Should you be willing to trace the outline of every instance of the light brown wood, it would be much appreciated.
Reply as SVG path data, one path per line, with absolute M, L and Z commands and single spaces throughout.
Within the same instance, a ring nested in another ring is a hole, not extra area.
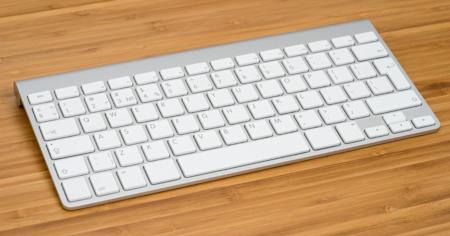
M 0 0 L 0 235 L 259 235 L 450 235 L 450 2 L 441 0 L 383 1 L 356 1 L 344 0 L 322 1 L 277 0 L 249 1 L 230 0 L 226 1 L 136 0 L 110 1 Z M 371 19 L 441 121 L 442 127 L 437 133 L 235 177 L 77 211 L 64 211 L 60 205 L 24 111 L 16 106 L 12 81 L 163 54 L 176 51 L 354 20 L 364 18 Z

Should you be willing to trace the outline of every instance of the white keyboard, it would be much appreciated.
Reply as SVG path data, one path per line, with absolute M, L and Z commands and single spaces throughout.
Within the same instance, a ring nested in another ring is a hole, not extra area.
M 439 122 L 380 36 L 368 20 L 348 23 L 173 54 L 103 67 L 17 82 L 16 86 L 20 100 L 28 115 L 63 206 L 67 209 L 74 209 L 160 191 L 296 161 L 307 159 L 435 131 L 439 128 Z

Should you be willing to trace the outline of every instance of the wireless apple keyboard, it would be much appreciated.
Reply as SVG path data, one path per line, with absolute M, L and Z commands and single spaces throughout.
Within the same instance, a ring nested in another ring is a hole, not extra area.
M 356 21 L 347 23 L 194 50 L 90 69 L 16 82 L 16 88 L 20 102 L 26 111 L 63 206 L 67 209 L 75 209 L 156 192 L 228 176 L 331 154 L 435 131 L 439 128 L 439 122 L 370 21 Z

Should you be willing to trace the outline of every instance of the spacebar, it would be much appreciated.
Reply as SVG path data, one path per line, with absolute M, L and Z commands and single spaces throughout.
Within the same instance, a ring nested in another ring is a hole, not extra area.
M 186 177 L 190 177 L 228 169 L 255 163 L 302 153 L 309 151 L 309 147 L 301 133 L 293 133 L 291 134 L 283 135 L 250 142 L 202 152 L 192 154 L 178 158 L 178 162 L 181 168 L 183 173 Z

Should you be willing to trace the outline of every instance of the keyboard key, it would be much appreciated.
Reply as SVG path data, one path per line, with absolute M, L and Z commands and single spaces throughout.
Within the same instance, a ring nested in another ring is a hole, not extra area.
M 370 113 L 367 107 L 363 101 L 359 100 L 360 101 L 354 101 L 343 104 L 344 111 L 346 112 L 347 116 L 351 119 L 357 119 L 365 117 L 367 117 L 371 114 Z
M 331 40 L 335 48 L 340 48 L 345 47 L 352 46 L 356 43 L 355 42 L 351 36 L 347 35 L 345 36 L 343 36 L 334 38 Z
M 270 49 L 272 50 L 268 50 L 260 52 L 260 55 L 263 61 L 270 61 L 275 60 L 282 59 L 284 56 L 283 52 L 279 49 Z
M 248 107 L 250 112 L 254 118 L 255 119 L 260 119 L 270 117 L 275 115 L 275 113 L 273 109 L 271 104 L 266 100 L 260 100 L 262 101 L 253 102 L 248 104 Z
M 183 173 L 186 177 L 190 177 L 242 166 L 270 160 L 282 157 L 295 155 L 308 152 L 309 148 L 303 137 L 300 133 L 293 133 L 274 137 L 227 147 L 222 149 L 215 149 L 203 152 L 193 154 L 178 158 L 178 163 L 179 163 Z M 241 158 L 244 154 L 245 158 Z
M 59 99 L 64 99 L 76 97 L 80 96 L 78 88 L 75 86 L 68 86 L 70 87 L 58 88 L 60 89 L 55 89 L 55 94 L 58 100 Z
M 178 134 L 185 134 L 194 132 L 199 131 L 200 128 L 199 127 L 197 124 L 197 122 L 193 115 L 187 115 L 183 116 L 177 117 L 172 120 L 174 126 Z
M 298 130 L 298 128 L 295 122 L 291 117 L 292 116 L 284 115 L 286 116 L 281 116 L 273 118 L 270 119 L 270 122 L 273 128 L 278 135 L 286 134 L 289 133 L 294 132 Z
M 313 70 L 318 70 L 328 68 L 332 66 L 331 62 L 328 58 L 325 53 L 318 53 L 314 54 L 305 55 L 306 59 Z
M 181 178 L 180 174 L 173 160 L 169 159 L 164 159 L 166 160 L 161 160 L 145 164 L 144 167 L 146 173 L 152 185 L 153 184 L 158 184 L 171 181 L 177 180 Z
M 216 131 L 205 131 L 207 132 L 198 133 L 194 135 L 195 140 L 201 151 L 217 148 L 222 146 L 222 142 Z
M 111 109 L 111 105 L 105 93 L 99 93 L 97 94 L 96 94 L 85 96 L 85 100 L 87 107 L 88 108 L 90 112 L 97 112 Z
M 219 59 L 211 61 L 211 64 L 214 70 L 222 70 L 232 68 L 235 66 L 234 63 L 234 61 L 230 58 L 222 58 L 224 59 Z
M 126 109 L 119 109 L 115 110 L 112 110 L 105 113 L 106 115 L 106 117 L 111 127 L 114 128 L 129 125 L 133 123 L 133 120 L 128 110 Z
M 205 75 L 199 75 L 195 76 L 192 76 L 187 78 L 186 81 L 192 93 L 195 93 L 207 91 L 213 89 L 212 83 L 210 82 L 209 78 Z
M 210 70 L 210 69 L 207 63 L 203 62 L 199 63 L 198 63 L 187 65 L 186 66 L 186 70 L 189 75 L 195 75 L 209 72 Z
M 91 140 L 88 135 L 79 136 L 62 139 L 47 142 L 47 147 L 49 151 L 50 155 L 52 159 L 58 159 L 73 156 L 85 154 L 90 153 L 95 151 L 94 147 L 92 144 Z
M 289 74 L 295 74 L 300 73 L 307 72 L 309 69 L 302 57 L 293 57 L 295 58 L 290 58 L 283 60 L 283 64 Z
M 240 82 L 244 84 L 247 83 L 249 83 L 259 81 L 262 79 L 261 75 L 259 74 L 255 66 L 248 66 L 244 67 L 241 67 L 236 69 L 235 71 L 237 75 Z
M 159 117 L 158 113 L 153 104 L 149 103 L 147 104 L 143 104 L 135 106 L 132 107 L 131 110 L 137 122 L 141 123 L 150 121 L 157 120 Z
M 176 80 L 166 81 L 160 84 L 164 92 L 168 98 L 176 97 L 179 96 L 186 95 L 188 92 L 184 84 L 183 80 L 179 79 Z
M 222 89 L 220 90 L 216 90 L 209 92 L 208 93 L 208 97 L 213 107 L 218 108 L 226 106 L 233 105 L 235 102 L 232 95 L 231 94 L 228 89 Z
M 150 83 L 154 83 L 158 81 L 159 79 L 157 73 L 154 71 L 150 71 L 152 72 L 147 72 L 134 75 L 134 79 L 137 85 L 142 85 Z
M 229 87 L 232 86 L 237 85 L 237 81 L 233 73 L 229 70 L 224 70 L 226 71 L 221 71 L 213 73 L 211 73 L 211 77 L 216 87 L 220 89 L 221 88 Z
M 148 139 L 142 126 L 140 125 L 135 125 L 133 126 L 128 126 L 121 129 L 120 128 L 120 132 L 125 144 L 127 145 L 131 145 L 139 143 L 146 142 Z
M 232 145 L 240 143 L 246 142 L 248 139 L 244 131 L 241 126 L 228 126 L 230 127 L 222 128 L 220 131 L 220 133 L 226 144 L 227 145 Z
M 396 93 L 378 96 L 376 97 L 372 97 L 366 100 L 369 107 L 374 114 L 380 114 L 403 109 L 419 106 L 422 104 L 421 100 L 417 96 L 414 91 L 408 90 L 409 91 L 404 91 Z
M 142 149 L 145 156 L 148 161 L 153 161 L 161 159 L 168 158 L 170 155 L 168 151 L 164 142 L 162 141 L 155 141 L 153 142 L 147 143 L 142 145 Z
M 238 103 L 243 103 L 258 100 L 259 98 L 259 96 L 253 85 L 247 84 L 249 85 L 244 85 L 232 88 L 232 91 Z
M 115 130 L 107 130 L 109 131 L 105 131 L 99 132 L 94 134 L 94 138 L 99 150 L 105 150 L 113 148 L 120 147 L 121 145 L 120 141 Z
M 149 85 L 138 86 L 136 89 L 136 91 L 140 100 L 144 103 L 154 101 L 160 100 L 164 97 L 163 96 L 157 84 L 147 84 Z
M 259 61 L 259 60 L 258 56 L 254 53 L 249 53 L 251 54 L 246 54 L 238 56 L 236 56 L 236 60 L 239 66 L 244 66 L 258 63 Z
M 144 176 L 142 172 L 141 167 L 137 166 L 132 166 L 134 167 L 129 167 L 121 169 L 117 172 L 118 177 L 122 186 L 124 190 L 130 190 L 140 188 L 147 186 L 147 184 Z
M 335 65 L 339 66 L 347 64 L 352 63 L 355 61 L 352 55 L 347 48 L 341 48 L 343 49 L 338 49 L 330 51 L 329 54 L 331 58 Z
M 80 178 L 75 178 L 66 180 L 62 182 L 62 185 L 68 201 L 72 202 L 79 201 L 91 198 L 92 196 L 88 186 L 85 179 L 82 177 L 78 177 Z
M 303 130 L 307 129 L 314 128 L 322 126 L 322 122 L 315 111 L 311 110 L 307 111 L 304 111 L 294 115 L 298 123 Z
M 365 79 L 374 77 L 377 75 L 375 70 L 373 68 L 369 62 L 363 62 L 361 63 L 357 63 L 350 65 L 350 67 L 357 79 Z
M 70 178 L 73 177 L 87 174 L 90 172 L 89 171 L 83 157 L 71 157 L 73 158 L 68 158 L 60 160 L 55 161 L 54 164 L 55 168 L 60 179 Z
M 284 50 L 287 56 L 290 57 L 298 56 L 303 55 L 308 53 L 308 50 L 305 45 L 301 44 L 297 44 L 299 45 L 295 45 L 284 48 Z
M 243 105 L 236 105 L 234 106 L 228 107 L 224 109 L 223 110 L 224 115 L 229 124 L 233 125 L 234 124 L 245 122 L 250 120 L 250 117 L 247 111 Z
M 137 100 L 134 94 L 130 88 L 125 89 L 118 90 L 111 92 L 111 96 L 114 103 L 117 108 L 118 106 L 118 108 L 132 105 L 137 104 Z
M 168 143 L 170 148 L 175 156 L 183 155 L 195 152 L 196 150 L 195 146 L 192 140 L 189 136 L 179 136 L 168 140 Z
M 62 113 L 64 117 L 70 117 L 83 114 L 87 113 L 82 102 L 80 98 L 76 97 L 78 98 L 67 99 L 59 102 L 59 105 Z
M 47 122 L 40 125 L 40 129 L 44 139 L 48 141 L 48 140 L 52 140 L 57 139 L 68 137 L 80 134 L 80 130 L 79 130 L 77 125 L 75 119 L 71 118 L 67 119 L 65 119 Z
M 352 121 L 353 122 L 348 122 L 336 125 L 336 129 L 344 142 L 345 143 L 351 143 L 361 141 L 365 139 L 364 135 L 356 122 Z
M 286 96 L 279 97 L 272 100 L 273 104 L 274 104 L 275 108 L 279 114 L 285 114 L 295 112 L 300 110 L 300 108 L 296 101 L 294 97 L 290 95 L 286 95 Z
M 406 121 L 406 115 L 405 117 L 404 113 L 399 111 L 400 112 L 395 112 L 383 115 L 383 119 L 387 125 L 392 124 L 394 123 Z
M 116 164 L 115 163 L 111 152 L 97 152 L 99 153 L 90 154 L 88 157 L 89 161 L 94 172 L 99 172 L 116 168 Z
M 283 91 L 278 81 L 276 80 L 267 80 L 269 81 L 265 81 L 257 83 L 256 86 L 258 89 L 260 93 L 263 98 L 269 98 L 282 95 L 283 93 Z
M 79 117 L 80 122 L 84 132 L 88 133 L 90 132 L 94 132 L 104 130 L 107 128 L 106 124 L 104 120 L 104 119 L 100 113 L 93 113 L 95 114 L 91 114 L 82 116 Z
M 364 61 L 383 57 L 388 56 L 388 53 L 384 47 L 380 42 L 373 42 L 375 43 L 371 43 L 359 45 L 351 47 L 352 50 L 358 61 Z
M 385 136 L 389 134 L 389 132 L 386 126 L 384 125 L 378 125 L 380 126 L 375 126 L 366 128 L 365 131 L 366 135 L 370 138 L 375 138 Z
M 370 96 L 370 92 L 364 82 L 360 81 L 359 81 L 357 82 L 356 82 L 344 84 L 344 89 L 349 97 L 353 100 L 369 97 Z
M 427 115 L 428 116 L 423 116 L 414 118 L 412 121 L 415 127 L 418 128 L 422 128 L 434 125 L 436 124 L 435 120 L 431 116 Z
M 172 68 L 164 69 L 160 71 L 161 76 L 163 80 L 167 80 L 179 78 L 183 77 L 185 74 L 182 68 L 180 67 L 174 67 Z
M 326 40 L 319 40 L 321 41 L 317 41 L 309 43 L 308 44 L 309 49 L 314 53 L 315 52 L 326 51 L 331 49 L 331 44 Z
M 142 158 L 137 146 L 131 146 L 122 148 L 115 150 L 115 154 L 120 165 L 123 166 L 129 166 L 138 164 L 143 162 L 143 158 Z
M 179 100 L 177 99 L 166 99 L 168 100 L 164 100 L 157 103 L 157 106 L 162 116 L 166 118 L 180 115 L 184 114 L 184 111 L 182 106 Z
M 374 61 L 374 64 L 377 69 L 381 75 L 387 75 L 390 80 L 393 84 L 397 90 L 402 90 L 409 89 L 411 86 L 407 79 L 393 60 L 392 58 L 382 58 L 384 59 L 379 59 Z
M 113 175 L 112 172 L 102 172 L 104 173 L 93 174 L 90 178 L 93 188 L 97 196 L 102 196 L 119 192 L 119 188 Z
M 315 108 L 323 106 L 323 103 L 318 93 L 314 90 L 309 90 L 311 91 L 300 92 L 302 93 L 297 94 L 297 98 L 299 101 L 303 109 L 308 109 Z
M 94 82 L 83 84 L 81 87 L 84 93 L 85 94 L 87 95 L 97 93 L 106 91 L 106 86 L 104 82 L 102 81 L 96 81 L 98 82 Z
M 346 117 L 342 110 L 339 106 L 335 105 L 331 106 L 330 106 L 322 108 L 319 109 L 319 113 L 326 124 L 328 124 L 328 125 L 337 123 L 342 122 L 346 120 Z
M 338 84 L 346 83 L 349 82 L 353 81 L 353 77 L 349 70 L 344 66 L 340 66 L 342 67 L 338 67 L 332 68 L 327 70 L 329 76 L 333 82 L 333 83 Z
M 285 73 L 283 69 L 278 61 L 273 61 L 275 62 L 269 62 L 260 64 L 259 67 L 262 73 L 266 79 L 270 79 L 280 77 L 285 75 Z
M 174 134 L 173 130 L 168 120 L 161 120 L 159 121 L 155 121 L 147 124 L 147 128 L 149 132 L 150 136 L 153 140 L 165 138 L 170 137 L 172 137 Z
M 412 130 L 413 127 L 412 126 L 410 121 L 402 121 L 404 122 L 400 122 L 394 123 L 389 125 L 389 127 L 393 134 L 394 133 L 398 133 L 407 131 Z
M 333 128 L 330 126 L 325 126 L 323 127 L 316 128 L 309 130 L 305 131 L 305 135 L 307 139 L 311 145 L 314 150 L 319 150 L 323 149 L 337 146 L 341 144 L 340 140 Z
M 245 127 L 251 139 L 255 140 L 269 137 L 273 135 L 273 133 L 271 129 L 265 120 L 259 120 L 261 121 L 257 121 L 248 123 L 245 124 Z
M 378 39 L 374 32 L 370 31 L 368 32 L 360 33 L 355 35 L 356 40 L 361 44 L 364 43 L 373 42 L 378 40 Z
M 321 71 L 317 71 L 306 73 L 304 75 L 305 80 L 312 89 L 319 88 L 331 85 L 331 82 L 328 77 L 322 69 Z
M 374 78 L 367 81 L 367 83 L 370 89 L 374 95 L 379 95 L 393 92 L 394 90 L 391 84 L 385 75 L 380 77 Z
M 341 103 L 347 101 L 347 98 L 344 92 L 340 86 L 331 86 L 333 87 L 329 87 L 321 89 L 320 92 L 326 103 L 331 105 L 334 104 Z
M 52 101 L 54 99 L 49 91 L 43 91 L 41 92 L 33 93 L 28 95 L 28 99 L 30 104 L 33 105 L 39 104 Z
M 132 86 L 133 84 L 130 77 L 128 76 L 124 76 L 122 77 L 115 78 L 113 79 L 109 79 L 108 82 L 109 87 L 113 90 L 124 88 L 127 88 Z
M 208 110 L 210 106 L 205 97 L 203 94 L 193 94 L 195 95 L 184 96 L 182 99 L 187 111 L 190 113 L 198 112 L 201 111 Z
M 204 129 L 211 129 L 221 127 L 225 125 L 225 123 L 219 111 L 217 110 L 212 110 L 210 111 L 202 112 L 198 114 L 198 118 L 201 124 Z
M 287 93 L 295 93 L 307 90 L 307 86 L 306 84 L 300 75 L 294 75 L 292 76 L 288 76 L 280 79 L 281 83 L 283 87 Z

